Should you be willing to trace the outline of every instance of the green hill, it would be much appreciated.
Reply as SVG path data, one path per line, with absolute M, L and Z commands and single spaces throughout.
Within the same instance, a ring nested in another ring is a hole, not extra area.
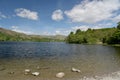
M 64 41 L 65 37 L 66 36 L 56 36 L 58 35 L 54 36 L 47 36 L 33 35 L 27 35 L 23 33 L 20 33 L 6 29 L 2 28 L 0 28 L 0 41 L 31 41 L 44 42 L 57 41 Z
M 106 43 L 108 41 L 109 37 L 111 37 L 113 34 L 113 32 L 114 34 L 117 29 L 118 28 L 104 28 L 102 29 L 89 29 L 86 31 L 81 31 L 80 29 L 76 30 L 76 32 L 75 33 L 71 32 L 68 36 L 66 40 L 68 43 L 76 43 L 83 44 L 81 43 L 94 44 L 99 44 Z

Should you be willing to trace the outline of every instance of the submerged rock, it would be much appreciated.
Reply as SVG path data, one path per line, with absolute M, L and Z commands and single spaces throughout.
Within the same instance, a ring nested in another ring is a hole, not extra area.
M 13 71 L 9 72 L 7 73 L 9 74 L 14 74 L 16 72 L 11 72 Z
M 37 66 L 36 69 L 49 69 L 51 67 L 43 67 Z
M 41 73 L 38 72 L 32 72 L 32 75 L 37 76 Z
M 56 77 L 58 78 L 62 78 L 66 75 L 65 74 L 64 72 L 60 72 L 56 74 Z
M 40 67 L 38 66 L 35 68 L 40 69 Z
M 0 67 L 0 71 L 6 70 L 6 68 L 2 67 Z
M 71 70 L 74 72 L 76 72 L 80 73 L 81 71 L 80 70 L 73 67 Z

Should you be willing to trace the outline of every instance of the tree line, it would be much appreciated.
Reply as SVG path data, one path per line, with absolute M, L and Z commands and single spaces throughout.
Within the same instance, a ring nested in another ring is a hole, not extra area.
M 104 43 L 109 44 L 120 44 L 120 23 L 119 21 L 117 27 L 109 28 L 96 29 L 92 29 L 90 28 L 86 31 L 82 31 L 79 29 L 76 30 L 76 32 L 70 32 L 70 33 L 66 39 L 66 42 L 70 43 L 85 44 L 104 44 L 102 43 L 106 44 Z

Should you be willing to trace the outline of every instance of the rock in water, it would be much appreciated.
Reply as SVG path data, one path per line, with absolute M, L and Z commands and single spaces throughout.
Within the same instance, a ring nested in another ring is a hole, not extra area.
M 78 70 L 76 71 L 79 73 L 82 71 Z
M 8 72 L 8 74 L 14 74 L 14 72 Z
M 70 69 L 74 72 L 76 72 L 76 69 L 74 68 Z
M 38 72 L 32 72 L 32 75 L 37 76 L 41 73 Z
M 70 69 L 74 72 L 76 72 L 80 73 L 81 71 L 78 69 L 74 68 Z
M 38 66 L 35 68 L 40 69 L 40 67 Z
M 25 74 L 26 74 L 30 73 L 30 69 L 26 69 L 24 70 Z
M 24 71 L 29 73 L 30 71 L 30 69 L 24 69 L 26 70 Z
M 66 75 L 65 74 L 64 72 L 60 72 L 56 74 L 56 77 L 58 78 L 62 78 Z

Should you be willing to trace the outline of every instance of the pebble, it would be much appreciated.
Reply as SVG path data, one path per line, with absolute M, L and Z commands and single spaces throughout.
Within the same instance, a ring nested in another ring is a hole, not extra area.
M 66 75 L 65 74 L 64 72 L 60 72 L 56 74 L 56 77 L 58 78 L 62 78 Z
M 32 75 L 37 76 L 41 73 L 38 72 L 32 72 Z
M 74 72 L 76 72 L 80 73 L 81 71 L 78 69 L 74 68 L 70 69 Z
M 25 74 L 29 74 L 30 73 L 30 69 L 26 69 L 24 70 Z
M 8 72 L 8 74 L 14 74 L 16 72 Z

